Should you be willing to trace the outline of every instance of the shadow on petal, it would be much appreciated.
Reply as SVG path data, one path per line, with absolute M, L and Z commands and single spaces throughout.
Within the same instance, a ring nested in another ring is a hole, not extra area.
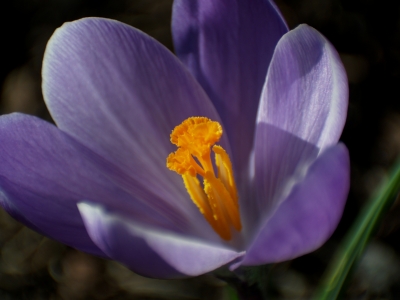
M 282 261 L 292 259 L 317 249 L 328 239 L 335 229 L 342 215 L 350 184 L 349 160 L 348 151 L 344 145 L 340 144 L 325 150 L 309 169 L 303 181 L 297 184 L 285 201 L 280 204 L 275 211 L 265 223 L 249 248 L 241 265 L 256 265 Z
M 250 172 L 250 182 L 246 193 L 246 197 L 242 199 L 241 206 L 243 218 L 246 225 L 246 234 L 247 240 L 251 240 L 255 231 L 276 206 L 288 196 L 294 185 L 303 179 L 309 167 L 318 155 L 319 149 L 314 145 L 292 134 L 273 125 L 264 123 L 258 123 L 256 131 L 256 138 L 254 150 L 253 165 Z

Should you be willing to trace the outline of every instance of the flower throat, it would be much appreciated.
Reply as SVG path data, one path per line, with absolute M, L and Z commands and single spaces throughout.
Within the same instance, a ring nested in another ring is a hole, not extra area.
M 170 154 L 167 158 L 167 167 L 181 175 L 185 186 L 192 200 L 208 222 L 224 241 L 232 238 L 231 227 L 240 232 L 242 226 L 240 218 L 237 189 L 234 179 L 231 161 L 225 150 L 220 146 L 214 144 L 220 140 L 223 132 L 221 125 L 217 122 L 204 117 L 190 117 L 174 128 L 170 136 L 170 141 L 178 147 L 177 151 Z M 211 146 L 215 156 L 215 163 L 217 170 L 217 177 L 215 174 L 213 165 L 211 159 Z M 200 183 L 198 177 L 203 177 L 203 184 Z

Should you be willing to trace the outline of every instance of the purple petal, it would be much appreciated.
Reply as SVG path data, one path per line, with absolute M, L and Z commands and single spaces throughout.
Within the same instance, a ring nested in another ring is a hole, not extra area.
M 271 62 L 261 100 L 261 105 L 258 117 L 258 123 L 268 123 L 289 132 L 322 149 L 337 143 L 341 134 L 346 119 L 348 99 L 348 85 L 345 70 L 335 49 L 323 36 L 314 29 L 306 25 L 301 25 L 281 38 L 277 46 Z
M 304 177 L 304 173 L 317 156 L 319 149 L 314 145 L 303 140 L 292 134 L 272 125 L 263 123 L 257 125 L 253 166 L 254 173 L 251 176 L 251 182 L 246 196 L 241 199 L 242 216 L 245 227 L 247 239 L 252 239 L 255 229 L 259 228 L 261 222 L 265 219 L 276 204 L 284 200 L 288 195 L 293 185 Z M 252 202 L 247 200 L 252 198 Z
M 43 66 L 43 91 L 46 102 L 52 115 L 60 129 L 66 132 L 116 166 L 134 182 L 142 191 L 146 190 L 155 195 L 151 204 L 158 207 L 162 201 L 191 218 L 194 224 L 201 223 L 205 220 L 190 199 L 179 176 L 166 168 L 165 163 L 167 155 L 176 149 L 169 141 L 172 129 L 188 117 L 202 115 L 215 120 L 219 118 L 212 104 L 202 89 L 192 76 L 172 53 L 156 41 L 143 33 L 129 26 L 116 21 L 96 18 L 89 18 L 66 24 L 56 31 L 50 40 L 46 49 Z M 143 201 L 152 201 L 144 198 Z
M 1 192 L 0 203 L 9 213 L 30 227 L 75 248 L 98 255 L 106 256 L 91 240 L 88 236 L 76 206 L 76 201 L 82 199 L 84 194 L 88 200 L 95 196 L 101 199 L 119 195 L 115 193 L 111 195 L 110 185 L 100 175 L 87 159 L 89 153 L 85 148 L 52 125 L 37 118 L 18 114 L 14 114 L 0 117 L 0 155 L 2 159 L 0 166 L 0 184 Z
M 134 271 L 145 276 L 161 278 L 173 278 L 187 276 L 197 276 L 213 270 L 226 264 L 234 260 L 243 255 L 243 253 L 238 253 L 230 249 L 215 246 L 196 240 L 190 239 L 161 230 L 153 230 L 139 226 L 133 222 L 122 217 L 120 215 L 107 213 L 101 206 L 81 202 L 78 206 L 81 213 L 90 236 L 99 247 L 112 258 L 121 262 L 129 267 Z
M 341 217 L 349 189 L 349 162 L 348 151 L 344 145 L 340 144 L 329 148 L 323 152 L 310 168 L 303 181 L 294 187 L 290 195 L 277 209 L 263 227 L 248 250 L 241 265 L 256 265 L 287 260 L 294 258 L 312 251 L 321 246 L 330 236 L 336 227 Z
M 285 35 L 278 44 L 272 60 L 263 92 L 256 132 L 254 163 L 255 175 L 252 184 L 254 194 L 250 196 L 255 200 L 245 207 L 245 217 L 250 216 L 248 230 L 259 227 L 258 221 L 264 218 L 274 206 L 285 198 L 293 185 L 299 180 L 311 163 L 324 148 L 337 142 L 343 128 L 346 115 L 348 90 L 345 72 L 336 52 L 323 36 L 310 27 L 303 25 Z
M 283 34 L 287 33 L 287 27 L 274 4 L 266 0 L 200 0 L 176 0 L 173 7 L 172 28 L 176 51 L 178 56 L 192 72 L 206 91 L 218 110 L 224 124 L 224 128 L 229 138 L 238 175 L 247 165 L 249 156 L 253 143 L 256 114 L 259 104 L 259 100 L 269 64 L 276 44 Z

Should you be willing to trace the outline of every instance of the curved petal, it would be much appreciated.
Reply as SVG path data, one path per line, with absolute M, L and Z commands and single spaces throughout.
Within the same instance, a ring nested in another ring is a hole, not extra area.
M 306 25 L 301 25 L 282 37 L 277 46 L 270 65 L 261 98 L 261 103 L 257 122 L 271 124 L 323 149 L 337 143 L 341 134 L 346 119 L 348 100 L 348 85 L 345 70 L 335 49 L 323 36 L 314 29 Z
M 230 142 L 237 174 L 241 174 L 247 165 L 250 151 L 253 144 L 255 121 L 261 92 L 274 49 L 281 36 L 287 32 L 287 27 L 274 4 L 267 0 L 176 0 L 173 7 L 172 28 L 175 47 L 178 56 L 195 76 L 206 91 L 216 107 L 221 117 Z
M 157 231 L 144 228 L 125 218 L 119 215 L 106 212 L 101 206 L 92 204 L 85 202 L 77 204 L 81 213 L 90 236 L 99 247 L 112 258 L 123 263 L 139 274 L 151 277 L 162 278 L 172 278 L 188 276 L 197 276 L 213 270 L 226 264 L 242 256 L 244 253 L 238 253 L 232 250 L 203 243 L 199 241 L 187 239 L 181 236 L 159 230 Z
M 314 145 L 290 133 L 272 125 L 264 123 L 258 123 L 256 131 L 256 135 L 253 164 L 249 190 L 246 198 L 241 199 L 242 218 L 245 226 L 247 240 L 252 240 L 260 224 L 271 212 L 277 204 L 286 199 L 292 188 L 297 182 L 301 181 L 310 165 L 318 155 L 319 149 Z M 252 198 L 252 202 L 247 200 Z
M 116 21 L 97 18 L 87 18 L 70 23 L 66 23 L 54 33 L 47 46 L 43 64 L 43 92 L 48 107 L 59 128 L 111 162 L 119 168 L 143 190 L 150 188 L 152 193 L 158 196 L 153 205 L 157 206 L 160 201 L 165 201 L 180 211 L 201 223 L 204 219 L 191 202 L 182 182 L 181 177 L 166 168 L 165 163 L 167 155 L 175 150 L 169 139 L 172 129 L 188 117 L 200 115 L 220 120 L 212 104 L 200 86 L 180 62 L 163 46 L 153 39 L 136 29 Z
M 317 249 L 328 239 L 336 227 L 341 217 L 349 189 L 349 162 L 348 151 L 344 145 L 340 144 L 327 149 L 322 153 L 310 168 L 303 181 L 294 187 L 291 193 L 288 197 L 267 220 L 247 252 L 241 264 L 246 265 L 256 265 L 292 259 Z
M 28 226 L 64 243 L 84 251 L 99 255 L 106 256 L 91 240 L 88 236 L 76 206 L 76 201 L 81 199 L 82 195 L 91 198 L 95 196 L 101 199 L 118 196 L 106 181 L 91 164 L 87 159 L 88 152 L 85 148 L 52 125 L 34 117 L 17 114 L 13 114 L 0 117 L 0 186 L 1 192 L 0 203 L 9 213 Z

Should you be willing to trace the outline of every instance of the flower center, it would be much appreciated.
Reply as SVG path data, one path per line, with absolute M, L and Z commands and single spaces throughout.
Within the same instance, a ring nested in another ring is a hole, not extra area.
M 181 175 L 185 186 L 192 200 L 208 222 L 223 240 L 230 240 L 232 236 L 231 231 L 232 227 L 238 231 L 242 228 L 240 217 L 237 190 L 233 175 L 232 165 L 229 157 L 225 150 L 220 146 L 214 144 L 220 140 L 223 132 L 221 125 L 219 123 L 204 117 L 190 117 L 174 128 L 170 137 L 171 142 L 178 147 L 177 151 L 170 154 L 167 158 L 167 167 Z M 215 163 L 217 171 L 217 177 L 215 174 L 213 165 L 211 159 L 211 146 L 215 156 Z M 204 180 L 202 185 L 199 180 L 201 176 Z

